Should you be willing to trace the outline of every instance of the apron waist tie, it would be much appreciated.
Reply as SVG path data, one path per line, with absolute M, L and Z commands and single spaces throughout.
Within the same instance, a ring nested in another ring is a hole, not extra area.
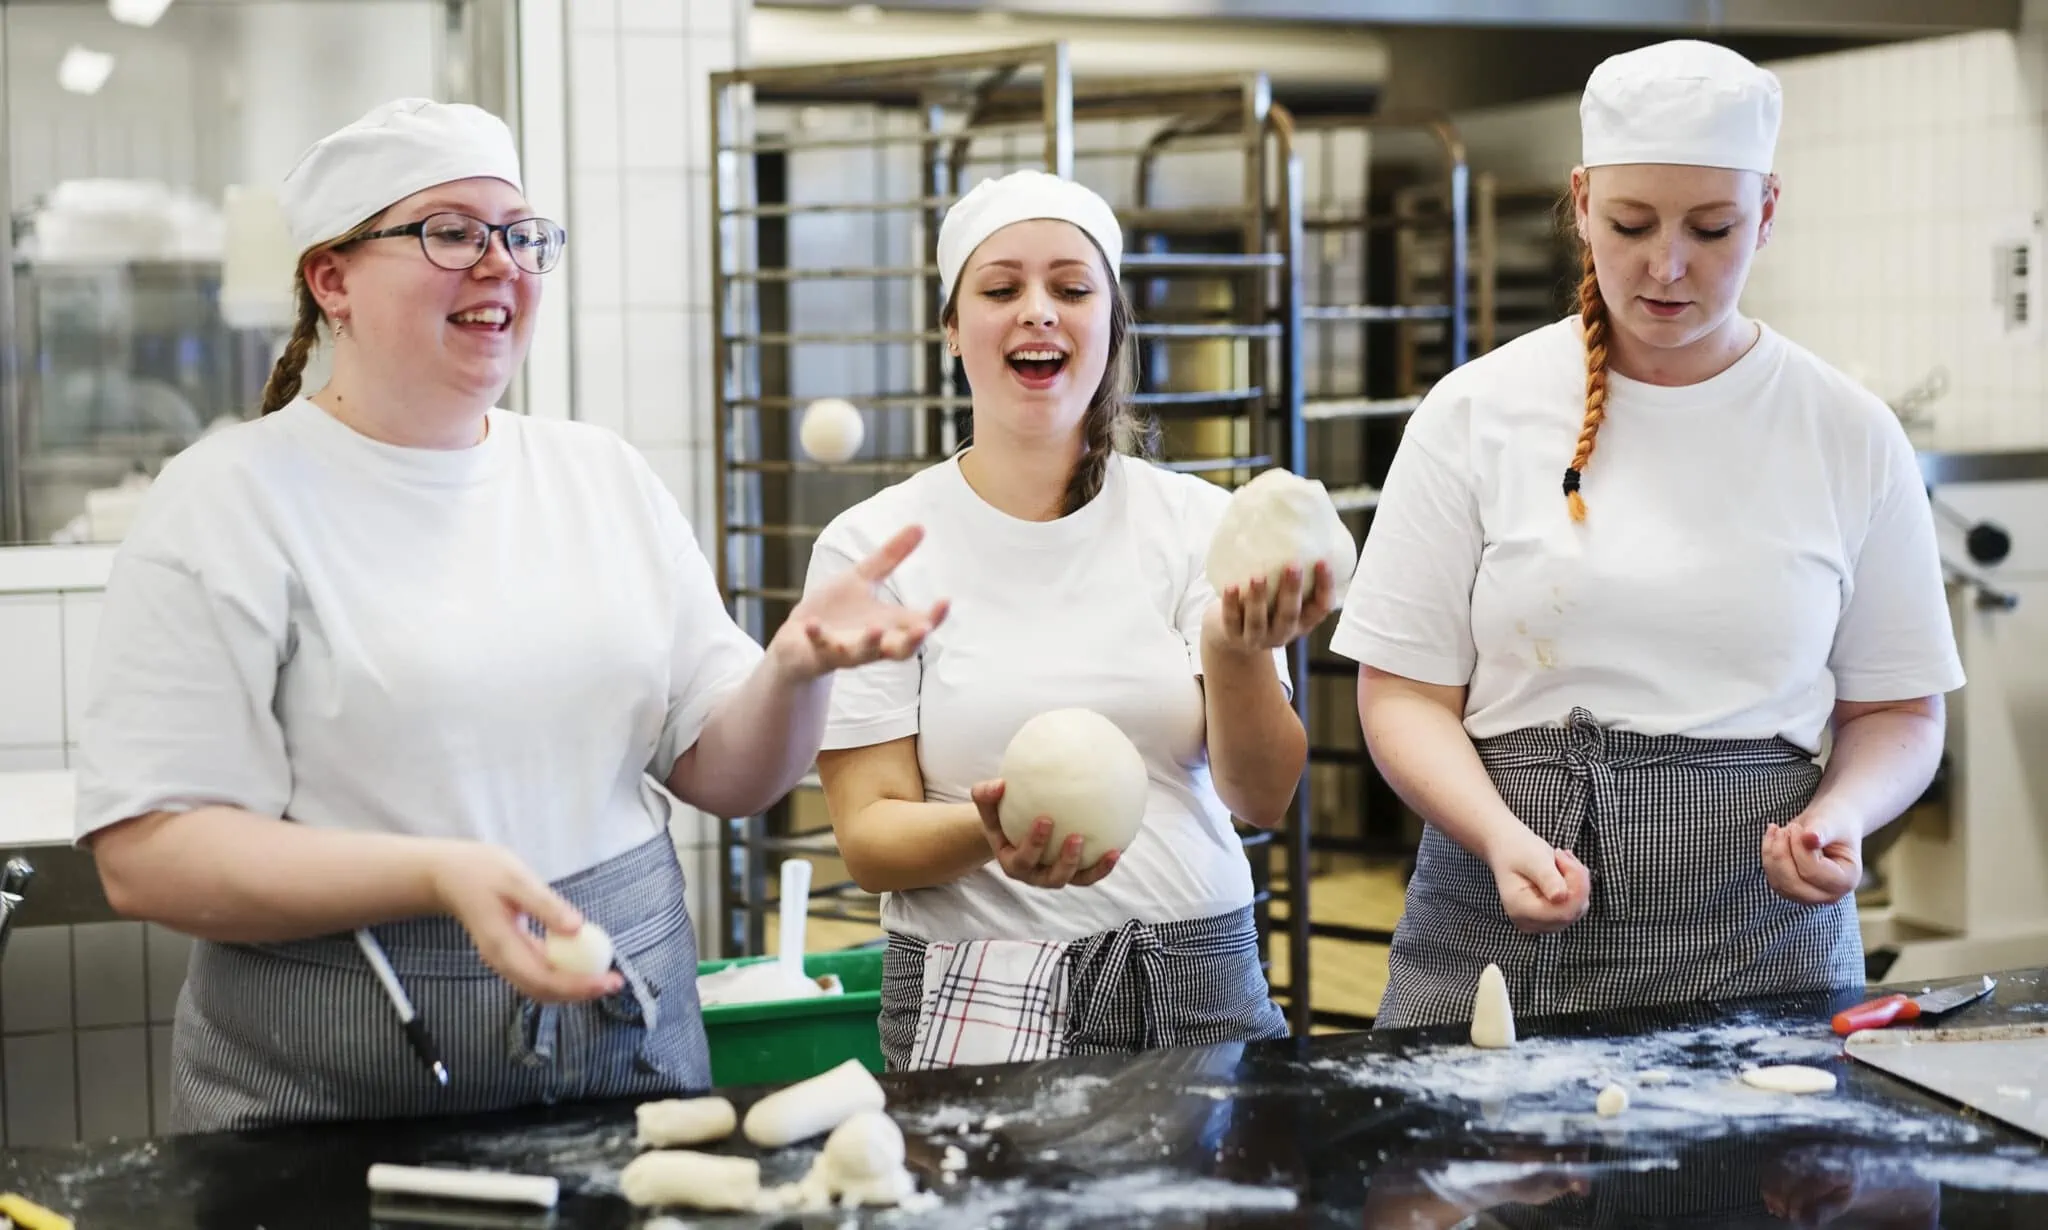
M 1145 1047 L 1153 1048 L 1166 1045 L 1153 1010 L 1150 990 L 1163 963 L 1164 947 L 1155 929 L 1144 921 L 1129 920 L 1097 945 L 1086 964 L 1100 969 L 1074 1026 L 1074 1035 L 1084 1038 L 1096 1035 L 1107 1022 L 1112 1005 L 1127 982 L 1134 983 L 1132 999 L 1142 1017 Z

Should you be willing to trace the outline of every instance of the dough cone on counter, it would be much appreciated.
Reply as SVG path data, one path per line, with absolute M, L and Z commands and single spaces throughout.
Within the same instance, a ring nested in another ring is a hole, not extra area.
M 1517 1039 L 1513 1012 L 1502 972 L 1496 964 L 1488 964 L 1482 972 L 1476 990 L 1471 1021 L 1471 1041 L 1474 1046 L 1485 1048 L 1504 1048 L 1512 1046 Z

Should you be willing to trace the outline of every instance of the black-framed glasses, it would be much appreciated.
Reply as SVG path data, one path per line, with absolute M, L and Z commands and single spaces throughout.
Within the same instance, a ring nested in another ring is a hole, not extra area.
M 527 272 L 542 275 L 558 264 L 566 245 L 566 231 L 558 224 L 544 218 L 528 218 L 496 225 L 462 213 L 442 212 L 413 223 L 369 232 L 358 238 L 365 240 L 416 235 L 427 258 L 436 266 L 453 271 L 469 270 L 482 260 L 494 235 L 502 233 L 507 251 L 516 265 Z

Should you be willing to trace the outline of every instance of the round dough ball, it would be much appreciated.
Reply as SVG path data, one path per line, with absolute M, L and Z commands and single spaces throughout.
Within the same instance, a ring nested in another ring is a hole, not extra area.
M 850 460 L 858 450 L 864 437 L 864 421 L 859 410 L 848 401 L 838 398 L 820 398 L 810 403 L 803 414 L 799 431 L 799 442 L 806 455 L 819 462 L 835 464 Z
M 602 975 L 611 969 L 613 957 L 613 944 L 608 934 L 596 923 L 587 919 L 575 934 L 548 933 L 545 943 L 545 954 L 550 964 L 568 972 L 591 975 Z
M 1630 1099 L 1626 1089 L 1617 1084 L 1610 1084 L 1598 1094 L 1596 1101 L 1596 1109 L 1599 1116 L 1604 1118 L 1618 1116 L 1628 1108 Z
M 1278 467 L 1264 471 L 1233 492 L 1213 535 L 1206 561 L 1206 578 L 1219 596 L 1232 585 L 1243 586 L 1262 576 L 1274 593 L 1287 566 L 1298 565 L 1304 570 L 1304 585 L 1313 585 L 1313 567 L 1318 561 L 1327 565 L 1333 590 L 1332 609 L 1340 608 L 1357 563 L 1358 548 L 1323 484 Z
M 1147 804 L 1148 780 L 1145 763 L 1133 743 L 1113 722 L 1090 709 L 1072 708 L 1042 712 L 1023 724 L 1006 747 L 998 772 L 1005 785 L 997 813 L 1003 831 L 1012 843 L 1024 842 L 1038 816 L 1050 817 L 1054 827 L 1040 865 L 1055 863 L 1068 836 L 1079 834 L 1083 839 L 1080 867 L 1090 867 L 1111 849 L 1125 850 L 1140 832 Z
M 1804 1065 L 1776 1065 L 1748 1069 L 1741 1073 L 1741 1081 L 1755 1088 L 1772 1092 L 1792 1094 L 1811 1094 L 1831 1092 L 1837 1087 L 1837 1079 L 1833 1074 L 1822 1069 Z
M 879 1111 L 862 1111 L 849 1118 L 830 1133 L 823 1148 L 822 1158 L 833 1177 L 841 1182 L 888 1178 L 903 1168 L 906 1154 L 904 1139 L 900 1128 L 886 1113 Z

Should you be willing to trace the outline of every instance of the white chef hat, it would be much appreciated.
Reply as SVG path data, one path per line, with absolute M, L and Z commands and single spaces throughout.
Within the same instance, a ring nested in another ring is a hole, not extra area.
M 398 201 L 434 185 L 475 177 L 498 178 L 523 192 L 517 145 L 507 125 L 493 114 L 469 104 L 447 104 L 420 98 L 400 98 L 383 104 L 311 146 L 284 179 L 279 195 L 293 242 L 301 252 L 334 239 Z
M 1120 225 L 1107 201 L 1084 185 L 1043 171 L 1028 169 L 981 181 L 947 210 L 936 241 L 943 302 L 951 297 L 956 280 L 973 251 L 994 232 L 1016 222 L 1039 219 L 1062 219 L 1080 228 L 1098 244 L 1107 259 L 1110 277 L 1118 277 L 1123 243 Z
M 1770 173 L 1781 120 L 1781 86 L 1776 76 L 1729 49 L 1700 40 L 1672 40 L 1612 56 L 1592 72 L 1581 100 L 1582 162 L 1586 167 L 1632 163 L 1658 163 L 1706 166 Z

